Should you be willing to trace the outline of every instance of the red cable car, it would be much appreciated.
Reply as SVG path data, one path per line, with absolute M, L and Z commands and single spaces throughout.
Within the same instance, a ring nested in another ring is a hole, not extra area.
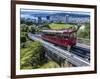
M 77 30 L 69 29 L 65 29 L 67 30 L 42 30 L 42 34 L 43 33 L 41 37 L 42 39 L 50 42 L 57 45 L 63 46 L 68 48 L 69 51 L 71 47 L 72 46 L 76 45 L 76 34 Z

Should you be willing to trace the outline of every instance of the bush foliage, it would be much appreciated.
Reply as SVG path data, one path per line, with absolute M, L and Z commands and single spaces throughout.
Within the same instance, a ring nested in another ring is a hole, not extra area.
M 38 64 L 39 65 L 41 62 L 41 57 L 40 57 L 42 52 L 43 55 L 43 48 L 41 44 L 39 42 L 35 41 L 34 42 L 30 42 L 30 44 L 27 48 L 23 48 L 21 49 L 21 53 L 20 57 L 21 61 L 20 63 L 21 65 L 21 69 L 32 68 L 36 68 Z

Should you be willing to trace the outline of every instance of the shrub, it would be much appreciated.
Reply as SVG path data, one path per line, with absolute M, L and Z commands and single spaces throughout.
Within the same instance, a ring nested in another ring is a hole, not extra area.
M 40 42 L 34 41 L 36 42 L 30 42 L 30 45 L 26 48 L 22 48 L 21 51 L 21 63 L 20 61 L 21 65 L 21 69 L 30 68 L 34 68 L 39 67 L 37 66 L 41 63 L 42 59 L 41 61 L 41 55 L 43 55 L 43 48 Z

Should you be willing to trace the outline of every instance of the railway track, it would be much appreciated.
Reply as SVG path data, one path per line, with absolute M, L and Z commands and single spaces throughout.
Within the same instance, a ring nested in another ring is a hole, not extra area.
M 76 46 L 75 46 L 71 48 L 71 52 L 83 58 L 88 61 L 90 61 L 90 50 L 88 49 Z
M 88 62 L 90 62 L 90 50 L 82 47 L 77 46 L 73 46 L 70 51 L 70 53 L 74 54 L 84 59 Z M 56 47 L 62 48 L 62 49 L 67 51 L 67 48 L 66 47 L 58 46 Z

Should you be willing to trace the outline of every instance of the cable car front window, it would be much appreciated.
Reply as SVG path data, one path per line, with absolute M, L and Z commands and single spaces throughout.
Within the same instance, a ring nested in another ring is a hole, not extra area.
M 62 38 L 67 40 L 68 38 L 69 40 L 70 35 L 68 34 L 64 34 L 63 33 Z

